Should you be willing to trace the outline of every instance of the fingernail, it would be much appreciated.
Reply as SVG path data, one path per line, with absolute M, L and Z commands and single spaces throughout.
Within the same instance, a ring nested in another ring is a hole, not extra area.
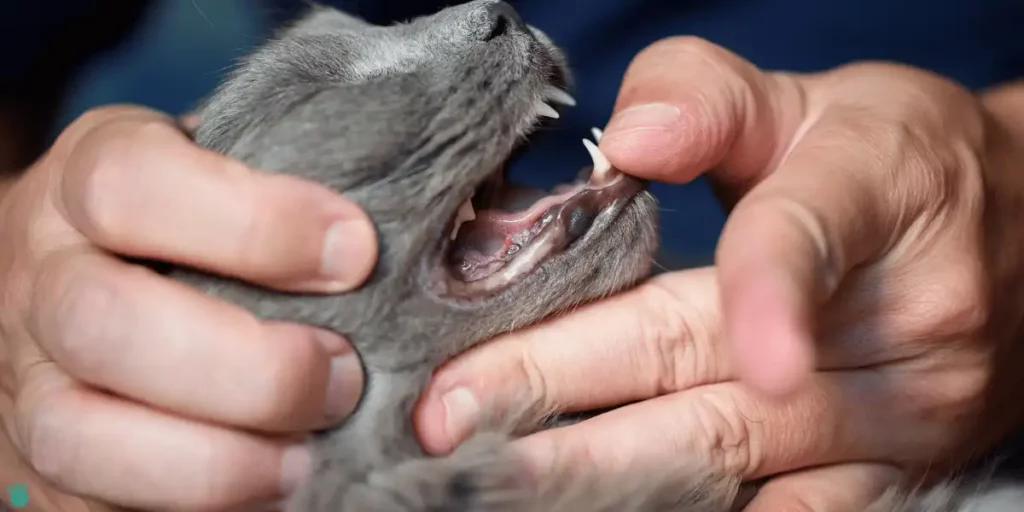
M 445 410 L 445 429 L 454 447 L 473 432 L 479 419 L 480 408 L 472 392 L 465 388 L 455 388 L 444 395 L 441 400 Z
M 345 220 L 334 222 L 327 231 L 323 247 L 322 263 L 321 270 L 324 277 L 332 280 L 331 287 L 336 289 L 343 290 L 347 289 L 362 281 L 372 266 L 375 256 L 373 249 L 373 238 L 376 234 L 371 224 L 361 218 L 357 220 Z
M 352 353 L 331 358 L 331 368 L 326 397 L 325 414 L 329 422 L 338 422 L 344 419 L 353 411 L 359 400 L 362 392 L 363 379 L 362 375 L 363 370 L 357 356 Z
M 671 104 L 659 103 L 651 103 L 627 108 L 614 114 L 604 131 L 605 135 L 637 129 L 669 129 L 678 122 L 681 114 L 679 108 Z
M 290 446 L 285 449 L 283 454 L 280 481 L 281 492 L 286 496 L 291 494 L 297 490 L 307 478 L 311 468 L 311 455 L 308 447 L 304 444 L 299 444 Z
M 327 354 L 333 356 L 352 351 L 344 338 L 334 332 L 324 329 L 314 329 L 314 336 L 317 342 L 321 344 Z

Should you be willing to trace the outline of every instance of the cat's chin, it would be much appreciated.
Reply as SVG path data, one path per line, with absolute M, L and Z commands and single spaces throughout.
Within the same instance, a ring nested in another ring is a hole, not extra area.
M 556 186 L 550 191 L 522 188 L 509 183 L 504 176 L 504 169 L 498 169 L 465 200 L 443 231 L 444 236 L 435 254 L 429 259 L 428 288 L 441 298 L 471 300 L 491 296 L 510 287 L 538 269 L 555 256 L 579 249 L 584 252 L 588 244 L 614 224 L 618 216 L 638 193 L 646 188 L 646 182 L 622 173 L 613 167 L 592 141 L 583 141 L 593 160 L 593 166 L 583 168 L 574 182 Z M 595 140 L 599 140 L 601 133 L 596 127 L 593 131 Z

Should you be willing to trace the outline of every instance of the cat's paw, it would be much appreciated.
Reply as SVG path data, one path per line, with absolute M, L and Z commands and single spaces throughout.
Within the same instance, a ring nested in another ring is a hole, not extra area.
M 481 435 L 465 443 L 448 457 L 411 459 L 389 468 L 376 469 L 366 474 L 352 476 L 351 470 L 338 467 L 322 468 L 314 473 L 305 487 L 294 496 L 286 508 L 290 512 L 326 512 L 349 511 L 402 512 L 532 512 L 538 509 L 529 507 L 532 485 L 523 466 L 510 455 L 506 437 L 497 435 Z
M 288 512 L 327 512 L 348 511 L 409 512 L 729 512 L 737 510 L 740 487 L 738 478 L 723 478 L 682 465 L 674 468 L 660 467 L 650 473 L 632 472 L 620 475 L 560 474 L 533 475 L 526 464 L 519 460 L 506 435 L 480 434 L 464 443 L 448 457 L 414 459 L 354 477 L 345 477 L 341 469 L 318 471 L 287 508 Z
M 470 440 L 449 456 L 411 460 L 388 470 L 372 473 L 365 483 L 354 485 L 346 495 L 344 510 L 368 510 L 416 512 L 531 512 L 535 510 L 530 504 L 533 486 L 524 465 L 513 458 L 504 437 L 484 435 Z

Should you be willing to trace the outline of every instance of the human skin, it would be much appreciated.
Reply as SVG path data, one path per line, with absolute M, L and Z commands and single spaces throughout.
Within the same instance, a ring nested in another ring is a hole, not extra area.
M 683 184 L 706 171 L 730 213 L 717 249 L 715 266 L 660 275 L 638 288 L 528 330 L 505 336 L 461 355 L 436 373 L 415 414 L 421 441 L 431 453 L 446 453 L 473 429 L 483 400 L 500 408 L 525 395 L 542 408 L 576 411 L 634 403 L 579 424 L 536 434 L 518 442 L 537 467 L 572 466 L 576 472 L 643 470 L 685 457 L 749 479 L 788 473 L 769 482 L 747 509 L 752 512 L 786 510 L 860 511 L 903 475 L 917 475 L 927 464 L 939 470 L 987 447 L 1021 422 L 1004 404 L 1006 393 L 1019 388 L 1021 293 L 1023 264 L 1019 231 L 1024 215 L 1016 207 L 1024 192 L 1017 170 L 1024 159 L 1024 88 L 1018 82 L 975 96 L 949 80 L 924 71 L 888 63 L 858 63 L 813 75 L 765 72 L 722 48 L 694 37 L 661 40 L 640 53 L 630 65 L 600 147 L 619 170 L 650 179 Z
M 370 221 L 358 206 L 316 183 L 258 172 L 195 145 L 171 118 L 144 108 L 102 107 L 84 115 L 65 130 L 49 152 L 17 179 L 5 183 L 0 201 L 0 346 L 0 418 L 4 419 L 0 461 L 5 482 L 27 482 L 37 510 L 84 510 L 85 503 L 62 493 L 69 492 L 111 502 L 166 508 L 219 509 L 280 499 L 304 476 L 309 458 L 303 438 L 307 432 L 340 422 L 353 409 L 362 389 L 362 371 L 346 339 L 301 325 L 259 321 L 247 311 L 110 256 L 110 252 L 189 265 L 278 289 L 338 293 L 360 285 L 376 262 L 376 236 Z

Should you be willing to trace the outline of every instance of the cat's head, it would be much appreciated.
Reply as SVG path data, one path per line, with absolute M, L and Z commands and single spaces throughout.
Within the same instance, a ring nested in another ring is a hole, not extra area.
M 480 0 L 443 10 L 434 15 L 391 26 L 374 26 L 333 9 L 316 8 L 246 60 L 204 107 L 196 141 L 262 169 L 304 176 L 336 188 L 363 206 L 378 228 L 381 252 L 374 276 L 347 305 L 364 311 L 335 311 L 353 318 L 340 327 L 357 330 L 355 317 L 381 319 L 385 308 L 402 310 L 391 319 L 446 330 L 457 317 L 484 319 L 458 332 L 436 332 L 437 336 L 480 337 L 527 324 L 562 308 L 619 290 L 647 274 L 656 242 L 654 201 L 640 181 L 616 172 L 592 146 L 598 171 L 585 168 L 577 181 L 548 192 L 514 187 L 502 178 L 505 164 L 533 131 L 558 117 L 557 109 L 572 104 L 569 73 L 564 56 L 540 31 L 525 24 L 508 3 Z M 448 312 L 455 316 L 433 327 L 434 316 Z

